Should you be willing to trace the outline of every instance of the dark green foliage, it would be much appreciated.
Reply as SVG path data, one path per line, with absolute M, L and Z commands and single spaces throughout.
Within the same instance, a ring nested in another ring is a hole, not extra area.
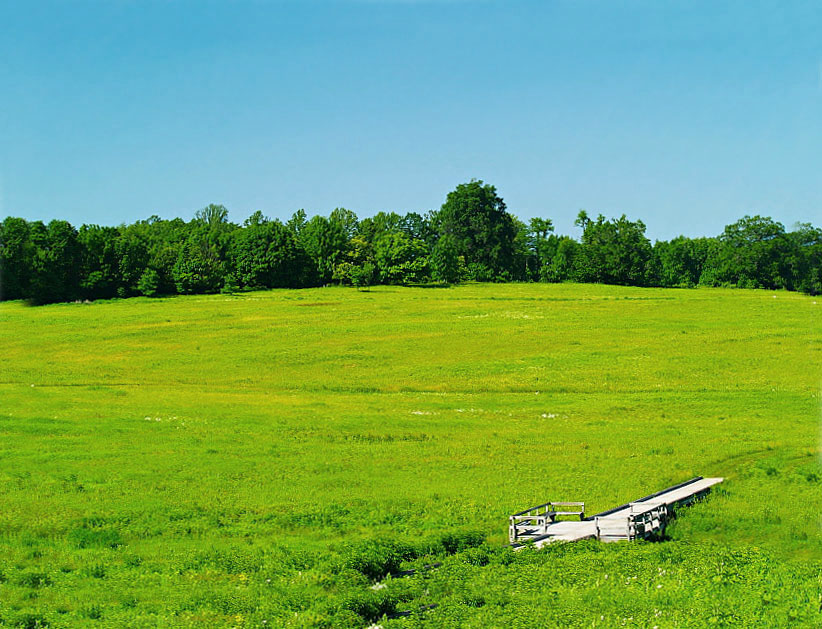
M 553 235 L 554 228 L 551 219 L 532 218 L 527 225 L 517 220 L 518 230 L 516 241 L 517 261 L 514 267 L 520 275 L 519 279 L 530 281 L 538 281 L 543 274 L 543 270 L 549 265 L 556 252 L 558 242 L 558 238 Z
M 458 254 L 465 258 L 471 279 L 484 280 L 507 278 L 511 274 L 514 262 L 516 227 L 513 217 L 507 212 L 505 203 L 497 193 L 495 187 L 473 179 L 470 183 L 458 185 L 456 189 L 448 194 L 446 201 L 432 219 L 435 229 L 440 236 L 448 235 L 453 238 Z
M 375 259 L 380 278 L 387 284 L 406 284 L 422 282 L 428 277 L 428 264 L 427 247 L 423 241 L 413 239 L 402 231 L 392 231 L 382 235 L 375 244 Z
M 213 293 L 218 291 L 222 283 L 222 265 L 218 255 L 216 246 L 201 235 L 195 234 L 188 239 L 180 250 L 172 272 L 177 290 L 180 294 L 206 293 Z
M 173 268 L 176 263 L 179 251 L 191 230 L 192 226 L 179 219 L 165 221 L 154 216 L 145 221 L 141 221 L 125 229 L 134 229 L 142 234 L 148 244 L 148 268 L 153 270 L 157 275 L 156 294 L 171 294 L 177 291 L 173 276 Z
M 417 557 L 419 553 L 418 549 L 392 540 L 371 540 L 349 547 L 344 554 L 343 566 L 356 571 L 368 578 L 375 581 L 381 579 L 390 574 L 399 572 L 401 566 L 404 562 Z
M 394 614 L 397 610 L 397 605 L 412 597 L 400 595 L 384 590 L 373 591 L 365 590 L 349 595 L 342 605 L 343 609 L 349 610 L 355 613 L 365 622 L 372 623 L 386 616 Z
M 217 229 L 228 222 L 228 211 L 223 205 L 210 204 L 210 205 L 200 210 L 195 213 L 195 220 L 212 229 L 216 228 Z
M 152 268 L 146 268 L 138 281 L 137 288 L 141 294 L 150 297 L 154 297 L 159 293 L 160 287 L 160 277 L 156 270 Z
M 400 219 L 398 226 L 400 230 L 414 240 L 420 240 L 429 244 L 436 239 L 436 235 L 432 230 L 430 221 L 425 217 L 417 213 L 410 212 Z
M 591 218 L 583 210 L 575 223 L 584 230 L 580 240 L 554 234 L 552 220 L 535 216 L 525 223 L 509 214 L 495 187 L 473 179 L 450 192 L 440 210 L 429 214 L 382 212 L 361 220 L 350 210 L 338 207 L 327 216 L 308 216 L 300 209 L 284 224 L 255 211 L 240 227 L 228 221 L 228 209 L 212 204 L 198 211 L 189 223 L 179 219 L 163 220 L 156 216 L 120 228 L 83 225 L 78 231 L 65 221 L 40 222 L 8 217 L 0 225 L 0 300 L 25 299 L 34 304 L 119 297 L 232 292 L 244 289 L 315 287 L 331 282 L 363 288 L 375 283 L 402 284 L 508 281 L 587 282 L 640 286 L 691 287 L 699 285 L 796 290 L 811 294 L 822 294 L 822 229 L 801 223 L 790 232 L 769 217 L 747 216 L 727 227 L 719 238 L 676 238 L 650 245 L 642 220 Z
M 339 220 L 334 220 L 319 216 L 313 216 L 301 229 L 299 233 L 300 242 L 313 264 L 318 279 L 322 284 L 331 281 L 336 266 L 343 261 L 347 248 L 347 224 Z
M 21 218 L 7 217 L 0 225 L 0 298 L 9 300 L 26 298 L 31 296 L 31 285 L 36 249 L 31 237 L 31 225 Z
M 711 265 L 715 270 L 713 281 L 719 284 L 730 284 L 745 288 L 793 288 L 794 281 L 790 266 L 796 244 L 788 237 L 782 224 L 761 216 L 746 216 L 735 223 L 726 227 L 719 239 L 721 246 L 712 251 Z
M 118 229 L 111 227 L 102 227 L 95 225 L 83 225 L 80 229 L 78 235 L 78 242 L 81 248 L 82 266 L 80 270 L 80 282 L 81 296 L 86 299 L 101 298 L 111 298 L 117 296 L 119 286 L 121 282 L 120 256 L 121 252 L 118 248 L 120 233 Z
M 122 545 L 122 539 L 119 532 L 115 529 L 105 525 L 96 525 L 95 523 L 85 522 L 81 526 L 74 529 L 69 533 L 69 540 L 78 548 L 116 548 Z
M 98 620 L 102 618 L 102 611 L 100 605 L 91 605 L 86 607 L 82 608 L 81 615 L 87 618 L 94 620 Z
M 479 531 L 455 531 L 442 536 L 439 542 L 447 554 L 453 554 L 470 548 L 474 548 L 482 545 L 485 541 L 485 535 Z
M 29 588 L 36 589 L 52 585 L 52 579 L 48 574 L 41 572 L 28 572 L 22 574 L 17 580 L 17 584 Z
M 651 271 L 652 251 L 651 243 L 645 235 L 645 225 L 641 221 L 631 222 L 623 214 L 619 219 L 608 220 L 600 214 L 596 220 L 591 220 L 583 210 L 575 223 L 583 229 L 581 244 L 574 263 L 575 280 L 586 282 L 640 286 L 653 284 Z
M 107 572 L 105 565 L 100 563 L 90 565 L 87 571 L 88 575 L 94 578 L 101 579 L 106 578 Z
M 460 279 L 460 261 L 455 240 L 451 235 L 445 233 L 437 242 L 432 251 L 430 258 L 430 265 L 432 277 L 435 281 L 449 283 L 457 283 Z
M 794 282 L 794 288 L 810 294 L 818 294 L 822 292 L 822 229 L 813 227 L 810 223 L 801 223 L 795 226 L 795 231 L 787 234 L 792 247 L 788 262 Z
M 550 261 L 540 269 L 540 279 L 544 281 L 553 282 L 559 282 L 572 280 L 575 276 L 575 265 L 580 246 L 578 242 L 566 236 L 562 236 L 556 240 L 556 249 L 553 256 Z
M 349 273 L 351 280 L 351 284 L 355 286 L 359 289 L 370 286 L 374 281 L 376 273 L 376 268 L 370 261 L 357 266 L 352 266 Z
M 32 235 L 36 248 L 33 265 L 31 296 L 36 303 L 48 303 L 73 300 L 78 298 L 80 293 L 80 275 L 79 270 L 82 266 L 81 246 L 78 240 L 78 233 L 68 222 L 55 220 L 50 222 L 44 230 L 36 229 Z
M 24 613 L 12 619 L 9 626 L 21 629 L 44 629 L 50 627 L 51 625 L 47 618 L 43 615 L 39 614 Z
M 378 212 L 374 217 L 366 218 L 360 221 L 358 233 L 364 240 L 372 245 L 384 234 L 389 232 L 402 231 L 401 227 L 403 220 L 399 215 L 393 212 L 388 213 L 384 212 Z
M 299 287 L 305 260 L 305 252 L 301 249 L 293 232 L 280 222 L 254 216 L 254 222 L 247 223 L 245 229 L 239 230 L 233 242 L 233 263 L 235 267 L 236 279 L 240 286 L 255 288 Z
M 657 260 L 658 268 L 657 278 L 660 285 L 668 287 L 693 287 L 700 283 L 709 255 L 719 244 L 716 239 L 706 238 L 691 239 L 681 236 L 668 241 L 659 241 L 654 246 L 654 255 Z
M 120 279 L 118 289 L 118 296 L 127 297 L 138 294 L 139 290 L 138 284 L 149 263 L 149 242 L 145 230 L 141 229 L 138 224 L 122 231 L 121 237 L 117 240 L 117 255 L 119 259 L 119 271 Z

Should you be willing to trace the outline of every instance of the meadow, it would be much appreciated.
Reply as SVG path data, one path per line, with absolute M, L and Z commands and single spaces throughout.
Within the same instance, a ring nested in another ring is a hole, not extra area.
M 473 284 L 448 288 L 378 287 L 365 291 L 339 287 L 25 307 L 20 301 L 0 304 L 0 626 L 18 627 L 388 627 L 702 626 L 819 626 L 822 622 L 822 471 L 820 455 L 820 375 L 822 371 L 822 299 L 789 292 L 700 288 L 689 290 L 562 284 Z M 682 512 L 663 542 L 607 544 L 588 542 L 513 553 L 506 545 L 508 514 L 548 500 L 584 500 L 591 514 L 697 475 L 727 478 L 705 501 Z

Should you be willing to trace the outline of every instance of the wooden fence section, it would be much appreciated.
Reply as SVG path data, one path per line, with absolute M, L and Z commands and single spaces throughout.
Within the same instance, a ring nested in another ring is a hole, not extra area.
M 520 539 L 526 539 L 541 535 L 547 534 L 549 526 L 557 522 L 557 517 L 568 516 L 578 516 L 581 521 L 585 519 L 584 502 L 549 502 L 525 510 L 510 516 L 509 537 L 513 543 Z M 568 510 L 573 507 L 573 510 Z
M 631 502 L 585 518 L 584 502 L 548 502 L 509 516 L 509 538 L 512 545 L 519 546 L 525 541 L 532 541 L 538 546 L 557 541 L 574 541 L 593 538 L 603 541 L 614 541 L 643 539 L 661 534 L 674 514 L 674 509 L 691 503 L 705 496 L 713 486 L 723 481 L 723 478 L 704 478 L 700 476 Z M 558 516 L 579 515 L 579 521 L 561 521 Z

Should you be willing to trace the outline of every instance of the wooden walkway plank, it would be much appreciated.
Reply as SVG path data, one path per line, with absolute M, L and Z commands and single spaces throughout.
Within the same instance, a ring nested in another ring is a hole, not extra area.
M 557 541 L 576 541 L 593 538 L 606 541 L 630 540 L 647 537 L 663 531 L 675 507 L 689 504 L 707 494 L 713 486 L 723 481 L 721 477 L 709 478 L 697 477 L 621 506 L 584 518 L 584 503 L 567 503 L 551 502 L 517 513 L 509 518 L 509 534 L 512 545 L 521 547 L 523 541 L 531 541 L 538 547 Z M 581 509 L 570 513 L 552 510 L 551 505 L 582 505 Z M 566 521 L 556 520 L 556 515 L 580 515 L 580 521 Z

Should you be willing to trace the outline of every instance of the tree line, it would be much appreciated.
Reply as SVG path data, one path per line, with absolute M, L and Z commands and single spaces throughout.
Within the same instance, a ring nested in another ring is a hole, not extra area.
M 718 237 L 687 238 L 683 236 L 653 243 L 646 237 L 644 222 L 579 213 L 576 224 L 583 231 L 580 240 L 556 234 L 550 218 L 532 218 L 525 224 L 510 213 L 494 186 L 476 180 L 456 186 L 439 210 L 423 214 L 383 212 L 360 220 L 352 211 L 337 207 L 329 216 L 308 216 L 300 209 L 287 221 L 272 220 L 257 211 L 240 225 L 228 221 L 227 209 L 213 204 L 197 212 L 193 220 L 151 218 L 119 227 L 84 225 L 78 229 L 62 219 L 45 223 L 9 217 L 0 224 L 0 300 L 26 299 L 35 304 L 120 297 L 229 292 L 245 289 L 309 287 L 335 283 L 360 287 L 375 284 L 455 283 L 465 281 L 589 282 L 636 286 L 689 287 L 700 285 L 795 290 L 813 294 L 822 293 L 822 229 L 801 223 L 791 231 L 769 217 L 747 216 L 726 227 Z

